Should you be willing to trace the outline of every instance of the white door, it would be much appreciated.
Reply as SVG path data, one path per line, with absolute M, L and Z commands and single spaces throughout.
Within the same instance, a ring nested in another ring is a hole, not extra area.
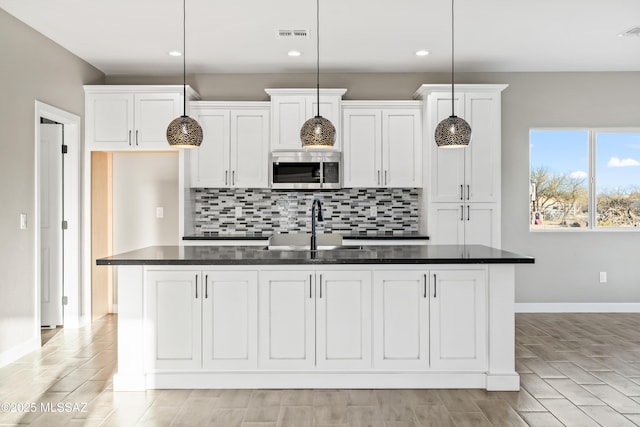
M 343 153 L 344 161 L 344 173 L 343 186 L 350 188 L 373 188 L 382 186 L 382 137 L 381 110 L 373 109 L 350 109 L 344 109 L 343 115 L 344 133 Z
M 430 295 L 431 368 L 440 370 L 460 371 L 464 370 L 477 371 L 487 371 L 487 299 L 486 272 L 482 270 L 439 270 L 430 272 L 432 277 Z
M 333 149 L 340 149 L 342 136 L 341 127 L 341 119 L 340 96 L 332 96 L 320 95 L 320 115 L 331 122 L 334 126 L 336 130 L 336 140 Z M 306 109 L 305 107 L 306 116 L 302 123 L 311 118 L 314 117 L 318 114 L 318 103 L 317 96 L 306 97 Z
M 253 271 L 240 272 L 228 271 L 204 271 L 203 338 L 203 368 L 208 369 L 257 369 L 257 344 L 258 340 L 257 331 L 257 272 Z
M 434 133 L 438 123 L 451 115 L 451 93 L 438 93 L 431 96 L 429 106 L 431 110 L 429 114 L 430 130 L 426 143 L 431 151 L 431 188 L 432 202 L 449 202 L 462 201 L 464 197 L 464 168 L 465 148 L 438 148 L 435 143 Z M 456 93 L 455 108 L 456 115 L 464 118 L 462 95 Z
M 63 136 L 63 126 L 59 124 L 40 124 L 40 166 L 39 170 L 40 178 L 40 200 L 41 276 L 41 325 L 53 328 L 63 324 L 62 306 L 63 286 L 63 232 L 62 228 L 63 214 L 63 156 L 62 152 Z
M 229 187 L 231 178 L 229 168 L 230 148 L 229 144 L 230 114 L 229 109 L 199 109 L 193 108 L 192 114 L 202 127 L 204 138 L 201 146 L 189 150 L 191 187 L 203 188 L 207 187 L 214 188 L 222 188 Z
M 499 226 L 500 228 L 499 214 L 498 212 L 499 208 L 496 203 L 473 203 L 465 205 L 464 217 L 465 219 L 464 244 L 478 244 L 498 248 L 502 247 L 499 237 L 500 233 Z
M 126 150 L 134 148 L 134 96 L 129 93 L 115 93 L 113 94 L 87 94 L 86 105 L 86 113 L 87 143 L 93 149 L 116 150 Z
M 316 342 L 317 368 L 324 369 L 350 370 L 357 369 L 371 369 L 371 273 L 366 271 L 332 271 L 316 273 Z
M 255 110 L 232 110 L 230 114 L 231 127 L 230 134 L 231 154 L 230 163 L 231 177 L 230 185 L 239 188 L 269 188 L 268 180 L 269 136 L 269 110 Z
M 465 244 L 465 205 L 461 203 L 431 203 L 428 216 L 430 241 L 434 244 Z
M 429 300 L 428 290 L 429 286 L 429 278 L 427 272 L 413 271 L 375 271 L 373 278 L 374 295 L 373 300 L 375 315 L 373 321 L 374 357 L 373 361 L 375 369 L 394 369 L 427 370 L 429 362 L 429 320 L 428 316 Z
M 203 286 L 200 272 L 190 271 L 147 271 L 145 291 L 149 293 L 145 300 L 145 315 L 147 319 L 145 333 L 147 356 L 147 369 L 152 370 L 188 370 L 201 368 L 202 363 L 201 340 Z
M 421 109 L 393 109 L 383 110 L 382 114 L 383 182 L 384 187 L 397 188 L 417 188 L 422 187 L 422 154 Z
M 259 287 L 259 368 L 269 368 L 290 370 L 301 369 L 312 369 L 315 365 L 315 304 L 312 273 L 285 271 L 261 272 Z
M 303 124 L 308 118 L 306 112 L 306 96 L 275 96 L 271 98 L 272 112 L 272 127 L 271 150 L 280 150 L 301 149 L 300 130 Z
M 135 148 L 159 150 L 166 150 L 170 149 L 166 137 L 166 131 L 169 124 L 176 118 L 182 114 L 181 96 L 177 93 L 151 93 L 149 94 L 139 94 L 135 95 L 135 128 L 133 138 L 133 144 Z

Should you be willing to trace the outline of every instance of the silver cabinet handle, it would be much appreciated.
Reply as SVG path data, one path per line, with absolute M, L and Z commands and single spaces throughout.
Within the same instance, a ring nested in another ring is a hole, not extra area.
M 232 171 L 232 185 L 235 185 L 235 171 Z
M 436 274 L 433 275 L 434 279 L 434 292 L 433 297 L 436 298 L 437 296 L 437 281 Z
M 460 220 L 463 221 L 464 221 L 464 206 L 462 205 L 460 205 L 461 209 L 461 215 Z
M 470 219 L 470 205 L 467 205 L 467 221 L 471 220 Z
M 195 278 L 195 298 L 198 299 L 198 275 L 196 275 Z
M 377 173 L 377 184 L 380 185 L 380 170 L 378 170 Z
M 312 296 L 312 276 L 310 273 L 309 278 L 309 297 L 311 300 Z
M 229 171 L 225 170 L 225 185 L 228 185 L 228 172 Z
M 466 199 L 469 200 L 470 198 L 470 185 L 465 186 L 467 187 L 467 195 Z
M 460 200 L 464 200 L 464 193 L 463 186 L 461 183 L 460 188 Z
M 384 174 L 384 185 L 386 186 L 388 181 L 387 180 L 387 172 L 385 169 Z
M 427 298 L 427 274 L 424 274 L 424 289 L 423 298 Z
M 319 277 L 320 283 L 319 294 L 319 298 L 322 298 L 322 275 L 321 273 Z
M 133 131 L 129 130 L 128 140 L 129 142 L 129 146 L 133 145 L 132 144 L 132 132 Z
M 138 140 L 138 136 L 139 132 L 140 131 L 136 130 L 135 135 L 135 142 L 137 147 L 139 145 Z
M 205 299 L 208 299 L 208 275 L 205 275 Z

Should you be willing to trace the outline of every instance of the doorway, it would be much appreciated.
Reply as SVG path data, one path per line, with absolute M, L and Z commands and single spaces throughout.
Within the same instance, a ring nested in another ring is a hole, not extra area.
M 34 325 L 40 334 L 41 327 L 52 328 L 63 326 L 79 327 L 82 323 L 82 295 L 80 283 L 80 168 L 80 117 L 36 100 L 35 105 L 35 122 L 36 192 L 34 216 L 34 227 L 36 236 L 35 287 L 37 314 Z

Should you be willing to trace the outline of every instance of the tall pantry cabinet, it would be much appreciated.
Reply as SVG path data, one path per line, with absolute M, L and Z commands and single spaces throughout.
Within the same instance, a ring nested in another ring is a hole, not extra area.
M 508 85 L 483 85 L 463 84 L 456 86 L 454 105 L 456 115 L 464 119 L 470 124 L 472 131 L 471 143 L 466 148 L 437 148 L 434 138 L 435 128 L 440 121 L 451 115 L 452 109 L 451 85 L 422 85 L 416 92 L 415 97 L 424 100 L 424 143 L 426 147 L 426 174 L 428 175 L 423 206 L 427 213 L 427 230 L 433 244 L 481 244 L 501 248 L 500 226 L 501 170 L 501 93 Z

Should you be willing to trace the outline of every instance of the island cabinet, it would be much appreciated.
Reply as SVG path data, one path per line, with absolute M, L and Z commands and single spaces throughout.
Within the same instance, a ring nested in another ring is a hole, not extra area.
M 344 168 L 344 186 L 374 188 L 380 187 L 397 188 L 422 188 L 422 137 L 421 114 L 422 108 L 419 101 L 343 101 L 343 146 Z
M 427 219 L 430 238 L 434 244 L 480 244 L 499 248 L 501 244 L 500 233 L 501 168 L 501 93 L 507 85 L 475 85 L 456 85 L 455 97 L 452 101 L 450 85 L 422 85 L 414 96 L 424 101 L 425 144 L 429 151 L 428 201 L 423 205 L 428 213 Z M 471 143 L 465 148 L 440 148 L 435 144 L 434 135 L 438 123 L 452 114 L 452 102 L 454 113 L 468 122 L 472 130 Z
M 367 271 L 268 271 L 260 274 L 259 313 L 260 368 L 290 370 L 301 370 L 327 369 L 350 370 L 367 369 L 371 367 L 371 273 Z
M 189 151 L 187 161 L 191 188 L 268 188 L 269 118 L 269 103 L 259 102 L 216 102 L 202 101 L 191 103 L 191 116 L 201 124 L 204 137 L 202 145 Z
M 154 327 L 145 332 L 146 364 L 149 371 L 163 371 L 203 369 L 252 369 L 257 367 L 257 271 L 202 271 L 194 270 L 180 271 L 152 270 L 147 272 L 146 279 L 147 296 L 145 300 L 145 316 Z
M 264 90 L 270 95 L 271 103 L 271 150 L 298 150 L 302 148 L 300 136 L 302 125 L 309 119 L 316 116 L 318 111 L 318 98 L 315 89 L 288 89 L 270 88 Z M 341 99 L 347 89 L 320 89 L 320 115 L 330 121 L 336 129 L 336 142 L 333 148 L 339 150 L 341 146 Z
M 85 90 L 85 145 L 90 150 L 110 151 L 163 150 L 171 149 L 166 140 L 166 129 L 170 122 L 182 114 L 183 102 L 183 86 L 154 86 L 86 85 Z M 196 99 L 198 96 L 191 88 L 187 88 L 187 99 Z

